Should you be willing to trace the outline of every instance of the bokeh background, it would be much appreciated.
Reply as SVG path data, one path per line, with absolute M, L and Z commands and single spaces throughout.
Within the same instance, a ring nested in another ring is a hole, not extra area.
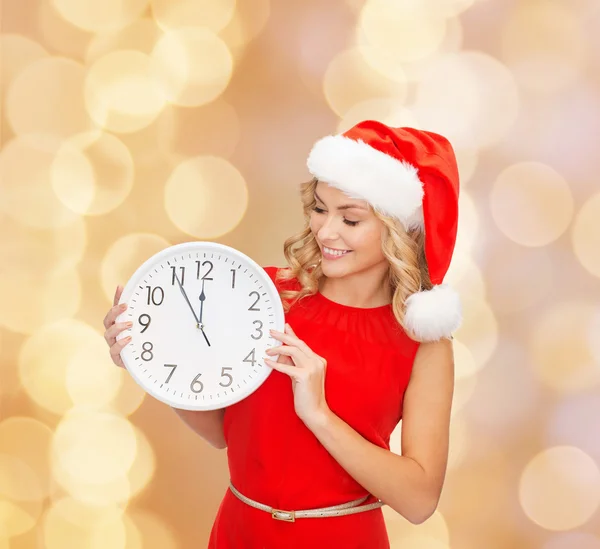
M 283 265 L 282 242 L 303 225 L 297 185 L 309 178 L 304 161 L 314 140 L 369 118 L 441 132 L 455 144 L 462 176 L 460 229 L 455 256 L 447 278 L 461 293 L 466 321 L 455 335 L 456 385 L 447 480 L 437 513 L 417 527 L 384 506 L 393 549 L 600 549 L 600 190 L 600 2 L 596 0 L 304 0 L 300 2 L 264 0 L 7 0 L 1 3 L 0 307 L 0 549 L 196 549 L 204 546 L 228 481 L 226 453 L 212 448 L 185 426 L 169 408 L 147 396 L 109 359 L 101 325 L 115 292 L 144 260 L 169 245 L 196 239 L 217 241 L 240 249 L 263 265 Z M 392 450 L 400 453 L 400 425 L 394 435 Z

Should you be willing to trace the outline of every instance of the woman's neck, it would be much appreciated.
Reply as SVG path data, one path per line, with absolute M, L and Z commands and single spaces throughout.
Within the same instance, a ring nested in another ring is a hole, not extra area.
M 323 276 L 319 281 L 319 290 L 322 295 L 333 301 L 347 306 L 361 308 L 372 308 L 386 305 L 392 302 L 393 293 L 388 283 L 387 268 L 385 272 L 374 272 L 370 270 L 341 277 L 331 277 Z

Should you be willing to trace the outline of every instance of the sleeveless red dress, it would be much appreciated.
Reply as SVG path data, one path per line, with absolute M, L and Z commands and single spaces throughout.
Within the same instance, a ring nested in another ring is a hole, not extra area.
M 338 304 L 319 293 L 297 302 L 286 315 L 286 320 L 297 334 L 313 351 L 327 360 L 325 394 L 330 409 L 366 439 L 389 450 L 390 435 L 401 419 L 403 398 L 419 343 L 409 338 L 396 321 L 390 305 L 364 309 Z M 283 510 L 303 510 L 337 505 L 364 497 L 369 493 L 346 472 L 298 417 L 294 409 L 291 379 L 281 372 L 273 371 L 266 381 L 252 394 L 240 402 L 225 408 L 224 428 L 230 477 L 233 484 L 242 494 L 258 502 Z M 300 518 L 293 523 L 273 519 L 269 513 L 254 508 L 241 501 L 228 489 L 220 505 L 210 536 L 209 549 L 301 549 L 326 547 L 330 549 L 389 549 L 389 541 L 381 508 L 342 517 Z M 300 289 L 298 281 L 276 281 L 277 267 L 264 268 L 279 289 Z M 371 495 L 364 503 L 371 503 L 377 500 Z

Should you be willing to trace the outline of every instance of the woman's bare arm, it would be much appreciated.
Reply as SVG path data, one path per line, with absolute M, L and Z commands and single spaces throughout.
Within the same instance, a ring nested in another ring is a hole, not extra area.
M 218 449 L 223 449 L 227 447 L 224 434 L 223 425 L 224 415 L 225 409 L 212 410 L 208 411 L 192 411 L 173 408 L 177 414 L 190 428 L 204 439 L 212 446 Z

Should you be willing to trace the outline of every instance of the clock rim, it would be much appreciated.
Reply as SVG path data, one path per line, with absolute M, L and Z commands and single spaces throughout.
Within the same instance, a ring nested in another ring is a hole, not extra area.
M 136 269 L 127 282 L 120 297 L 119 304 L 124 303 L 128 304 L 133 295 L 133 291 L 138 284 L 137 280 L 153 265 L 162 261 L 165 257 L 175 255 L 181 250 L 197 249 L 226 252 L 234 256 L 241 262 L 243 261 L 247 263 L 262 275 L 266 284 L 271 287 L 273 293 L 277 298 L 273 304 L 275 319 L 275 329 L 283 332 L 285 324 L 285 314 L 278 290 L 268 273 L 254 260 L 239 250 L 227 245 L 208 241 L 190 241 L 169 246 L 151 256 Z M 192 411 L 210 411 L 227 408 L 251 396 L 268 378 L 274 370 L 268 364 L 263 364 L 265 371 L 259 373 L 258 382 L 252 386 L 249 392 L 238 395 L 225 405 L 213 406 L 186 405 L 182 402 L 176 402 L 165 396 L 152 391 L 151 387 L 145 384 L 134 368 L 130 367 L 128 354 L 122 351 L 121 358 L 127 370 L 137 384 L 149 395 L 159 401 L 173 408 Z M 127 309 L 117 317 L 116 322 L 122 322 L 126 320 L 129 309 Z M 117 335 L 117 341 L 127 336 L 129 330 L 125 330 Z M 273 356 L 272 360 L 277 360 L 277 356 Z

